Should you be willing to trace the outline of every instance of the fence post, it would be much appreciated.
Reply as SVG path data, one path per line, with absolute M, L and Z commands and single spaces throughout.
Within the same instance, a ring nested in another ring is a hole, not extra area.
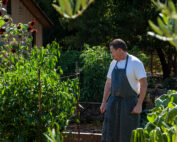
M 151 76 L 153 75 L 153 54 L 151 50 L 151 63 L 150 64 Z
M 78 141 L 80 141 L 80 116 L 79 105 L 79 101 L 78 103 L 79 99 L 79 95 L 78 97 L 79 92 L 79 88 L 75 91 L 77 91 L 76 98 L 76 102 L 77 100 L 76 104 L 76 108 L 77 118 L 79 121 L 77 124 L 78 136 Z M 76 71 L 75 69 L 76 74 L 76 78 L 78 78 L 79 72 L 78 62 L 76 62 Z
M 40 67 L 38 70 L 38 76 L 39 84 L 38 97 L 38 119 L 39 123 L 38 128 L 38 142 L 41 142 L 41 87 L 40 74 Z

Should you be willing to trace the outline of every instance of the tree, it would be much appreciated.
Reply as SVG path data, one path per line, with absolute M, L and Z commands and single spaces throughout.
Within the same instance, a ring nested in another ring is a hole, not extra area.
M 108 46 L 110 41 L 115 38 L 119 37 L 123 39 L 127 42 L 129 49 L 132 49 L 135 45 L 139 50 L 143 50 L 147 53 L 157 52 L 161 63 L 164 78 L 170 76 L 170 71 L 175 70 L 174 64 L 172 66 L 171 62 L 170 55 L 168 58 L 165 56 L 172 54 L 171 56 L 173 61 L 175 64 L 174 57 L 176 60 L 176 53 L 170 50 L 166 50 L 166 46 L 170 45 L 162 42 L 147 35 L 147 32 L 151 29 L 147 21 L 150 19 L 155 20 L 158 15 L 158 12 L 155 6 L 147 0 L 144 1 L 140 0 L 132 0 L 134 1 L 122 0 L 117 1 L 115 0 L 95 0 L 87 9 L 82 15 L 74 19 L 66 19 L 61 16 L 55 17 L 57 15 L 55 11 L 51 10 L 50 17 L 54 17 L 56 25 L 53 30 L 47 31 L 47 40 L 50 36 L 52 38 L 56 38 L 63 47 L 66 48 L 70 47 L 73 49 L 82 50 L 84 44 L 86 43 L 92 46 L 99 45 L 104 46 Z M 36 0 L 42 4 L 44 2 L 40 0 Z M 51 36 L 48 34 L 51 33 Z
M 176 66 L 177 62 L 177 24 L 177 15 L 176 8 L 173 2 L 171 0 L 165 3 L 166 4 L 159 2 L 161 1 L 153 1 L 153 2 L 157 7 L 160 11 L 159 15 L 157 18 L 157 22 L 158 26 L 156 25 L 151 21 L 149 21 L 149 23 L 154 32 L 149 32 L 149 35 L 153 36 L 159 39 L 164 41 L 168 41 L 172 46 L 171 46 L 167 44 L 166 48 L 159 48 L 157 51 L 159 55 L 160 59 L 164 59 L 160 62 L 162 62 L 164 68 L 163 69 L 164 72 L 166 72 L 166 74 L 164 74 L 164 78 L 168 77 L 172 71 L 173 70 L 174 75 L 177 74 L 177 70 Z

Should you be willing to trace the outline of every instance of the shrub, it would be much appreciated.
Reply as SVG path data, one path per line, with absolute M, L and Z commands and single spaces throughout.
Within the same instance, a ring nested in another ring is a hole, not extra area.
M 36 47 L 31 50 L 30 55 L 28 59 L 21 57 L 14 65 L 14 70 L 1 73 L 0 84 L 0 126 L 0 140 L 3 141 L 3 140 L 18 141 L 20 139 L 24 141 L 32 141 L 36 140 L 38 133 L 38 126 L 39 122 L 38 115 L 38 96 L 39 90 L 41 93 L 41 100 L 42 104 L 41 113 L 41 122 L 42 132 L 46 132 L 48 127 L 53 127 L 56 121 L 60 126 L 60 131 L 63 131 L 68 124 L 71 116 L 73 116 L 76 102 L 75 96 L 78 95 L 78 80 L 69 81 L 60 81 L 60 76 L 57 72 L 57 70 L 61 71 L 61 67 L 56 67 L 56 63 L 58 59 L 60 54 L 58 51 L 59 45 L 55 42 L 51 43 L 53 44 L 47 46 L 45 49 L 41 47 L 40 49 L 36 48 Z
M 131 54 L 135 56 L 141 60 L 143 62 L 144 66 L 148 66 L 149 61 L 149 57 L 144 53 L 141 51 L 140 51 L 138 47 L 134 46 L 129 52 Z
M 155 104 L 155 108 L 153 108 L 147 117 L 148 121 L 148 122 L 143 130 L 143 128 L 139 128 L 135 130 L 133 130 L 131 138 L 131 142 L 144 141 L 151 141 L 155 142 L 155 141 L 159 142 L 164 141 L 175 142 L 176 133 L 177 129 L 177 91 L 173 90 L 174 91 L 168 91 L 168 93 L 163 95 L 156 99 Z
M 177 89 L 177 79 L 170 77 L 166 78 L 163 82 L 163 87 L 167 89 Z
M 76 70 L 75 71 L 76 67 L 76 62 L 78 63 L 79 67 L 81 66 L 81 62 L 80 57 L 79 59 L 81 53 L 80 51 L 72 50 L 69 50 L 65 51 L 61 51 L 61 55 L 60 59 L 58 63 L 59 67 L 60 65 L 64 73 L 64 76 L 72 75 L 75 74 Z
M 106 47 L 96 46 L 92 47 L 92 48 L 87 45 L 86 44 L 85 49 L 80 56 L 82 60 L 81 80 L 81 90 L 80 101 L 91 101 L 100 102 L 102 99 L 104 89 L 104 85 L 106 80 L 106 76 L 109 68 L 109 65 L 111 61 L 111 57 L 109 53 L 107 52 Z
M 15 24 L 13 23 L 13 19 L 8 15 L 6 14 L 6 10 L 3 8 L 2 7 L 3 4 L 7 5 L 8 0 L 3 0 L 5 1 L 0 1 L 0 64 L 0 71 L 4 70 L 8 71 L 9 70 L 15 69 L 13 68 L 12 68 L 15 64 L 19 57 L 23 56 L 24 57 L 28 57 L 28 54 L 30 50 L 32 47 L 32 39 L 33 41 L 32 33 L 36 32 L 38 30 L 34 29 L 33 30 L 33 26 L 36 22 L 37 21 L 32 21 L 27 24 L 21 24 L 23 23 Z

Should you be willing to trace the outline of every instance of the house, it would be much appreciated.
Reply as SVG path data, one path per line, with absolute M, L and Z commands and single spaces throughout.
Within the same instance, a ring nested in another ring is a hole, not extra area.
M 37 22 L 34 28 L 37 29 L 37 33 L 34 35 L 33 36 L 33 45 L 37 45 L 39 47 L 43 45 L 43 29 L 46 28 L 50 28 L 54 25 L 53 24 L 49 18 L 47 16 L 41 9 L 34 0 L 8 0 L 7 9 L 7 13 L 13 18 L 13 22 L 14 24 L 23 23 L 27 23 L 31 21 L 35 21 Z

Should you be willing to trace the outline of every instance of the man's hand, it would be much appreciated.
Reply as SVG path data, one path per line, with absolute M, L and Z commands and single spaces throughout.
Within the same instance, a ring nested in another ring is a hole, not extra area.
M 130 113 L 135 114 L 140 114 L 142 111 L 142 105 L 138 105 L 138 103 L 134 108 L 132 112 Z
M 147 79 L 146 78 L 142 78 L 139 80 L 140 84 L 140 95 L 138 101 L 136 105 L 131 113 L 134 114 L 140 114 L 142 111 L 142 105 L 144 98 L 146 94 L 147 86 Z
M 105 112 L 107 105 L 107 101 L 110 94 L 111 86 L 111 79 L 109 78 L 107 78 L 104 89 L 104 93 L 102 103 L 100 107 L 100 112 L 103 113 Z
M 103 113 L 105 112 L 107 105 L 107 103 L 102 103 L 100 107 L 100 112 Z

